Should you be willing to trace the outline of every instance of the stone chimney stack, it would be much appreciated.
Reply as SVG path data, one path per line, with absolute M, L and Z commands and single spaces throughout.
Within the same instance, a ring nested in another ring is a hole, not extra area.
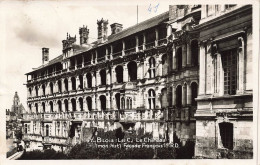
M 47 63 L 48 63 L 49 59 L 49 48 L 42 48 L 42 63 L 43 65 Z
M 103 20 L 103 17 L 101 20 L 97 20 L 98 28 L 98 40 L 101 44 L 102 43 L 107 39 L 107 34 L 108 26 L 107 28 L 108 22 L 108 20 Z
M 82 28 L 79 28 L 80 41 L 80 45 L 84 44 L 88 44 L 89 34 L 89 28 L 88 30 L 87 25 L 85 28 L 84 24 Z
M 123 27 L 123 25 L 118 23 L 114 23 L 110 25 L 111 27 L 111 29 L 112 35 L 122 31 Z

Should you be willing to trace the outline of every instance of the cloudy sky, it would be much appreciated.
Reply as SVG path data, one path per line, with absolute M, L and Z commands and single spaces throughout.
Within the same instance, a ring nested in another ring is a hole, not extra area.
M 31 1 L 30 0 L 21 2 L 13 1 L 9 2 L 5 1 L 0 1 L 0 59 L 1 63 L 0 68 L 0 110 L 10 109 L 15 91 L 17 91 L 23 104 L 26 109 L 26 99 L 27 95 L 25 83 L 26 83 L 26 77 L 24 74 L 41 65 L 41 48 L 46 47 L 50 48 L 50 60 L 61 54 L 62 50 L 62 45 L 61 41 L 65 38 L 67 32 L 73 36 L 77 35 L 77 42 L 79 42 L 78 35 L 79 26 L 87 25 L 90 30 L 90 39 L 94 41 L 97 37 L 97 19 L 108 19 L 110 24 L 117 22 L 123 24 L 124 29 L 137 23 L 137 1 L 126 1 L 122 2 L 104 1 L 99 1 L 99 3 L 95 3 L 88 1 L 83 1 L 75 3 L 75 1 L 67 1 L 63 2 L 59 1 Z M 138 2 L 139 22 L 143 21 L 164 12 L 168 10 L 169 6 L 168 2 L 157 1 L 153 0 L 153 1 Z M 151 7 L 152 11 L 148 11 L 149 7 Z M 158 6 L 157 10 L 153 7 Z M 111 34 L 110 29 L 109 30 L 108 34 Z

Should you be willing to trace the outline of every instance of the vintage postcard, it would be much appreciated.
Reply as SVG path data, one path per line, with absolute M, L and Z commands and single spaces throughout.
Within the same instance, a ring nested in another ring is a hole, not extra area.
M 193 2 L 189 1 L 88 1 L 0 1 L 1 88 L 0 92 L 1 108 L 1 164 L 27 164 L 32 162 L 45 164 L 42 160 L 49 160 L 48 163 L 58 163 L 54 160 L 73 160 L 81 164 L 89 163 L 132 164 L 139 160 L 146 160 L 139 163 L 180 164 L 220 164 L 240 163 L 245 164 L 257 164 L 257 136 L 259 53 L 259 1 L 252 1 Z

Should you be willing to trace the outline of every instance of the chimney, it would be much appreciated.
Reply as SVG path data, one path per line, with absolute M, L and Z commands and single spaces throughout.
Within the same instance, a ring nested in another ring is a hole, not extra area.
M 47 63 L 48 63 L 49 59 L 49 48 L 42 48 L 42 63 L 43 65 Z
M 107 39 L 107 33 L 108 27 L 107 29 L 108 21 L 109 20 L 103 20 L 103 17 L 101 20 L 97 20 L 98 28 L 98 40 L 101 44 L 102 43 Z
M 89 36 L 88 37 L 89 33 L 89 28 L 88 30 L 87 25 L 85 28 L 84 24 L 82 28 L 79 28 L 80 41 L 80 45 L 84 44 L 88 44 L 88 40 Z
M 111 26 L 111 30 L 112 34 L 115 34 L 122 31 L 123 27 L 123 25 L 118 23 L 114 23 L 109 26 Z

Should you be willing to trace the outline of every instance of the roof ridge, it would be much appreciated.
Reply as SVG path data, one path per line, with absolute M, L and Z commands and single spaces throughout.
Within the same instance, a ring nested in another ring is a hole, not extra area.
M 129 27 L 125 29 L 124 29 L 118 33 L 113 34 L 108 36 L 108 37 L 119 34 L 127 30 L 136 26 L 139 26 L 141 24 L 151 21 L 151 20 L 166 14 L 170 12 L 169 11 L 165 11 L 167 12 L 164 12 L 160 14 L 148 19 L 136 24 Z

